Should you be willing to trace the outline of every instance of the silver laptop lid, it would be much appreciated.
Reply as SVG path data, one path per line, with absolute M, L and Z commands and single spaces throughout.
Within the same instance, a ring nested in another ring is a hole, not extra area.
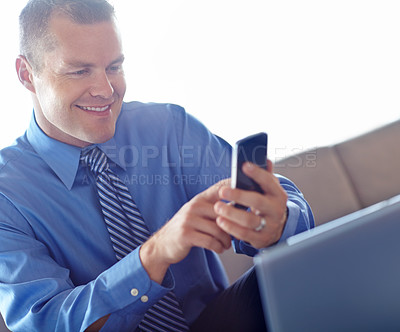
M 319 332 L 332 331 L 400 331 L 400 196 L 390 200 L 320 226 L 308 232 L 297 235 L 289 239 L 285 243 L 266 250 L 254 258 L 265 315 L 269 330 L 286 332 L 293 331 Z

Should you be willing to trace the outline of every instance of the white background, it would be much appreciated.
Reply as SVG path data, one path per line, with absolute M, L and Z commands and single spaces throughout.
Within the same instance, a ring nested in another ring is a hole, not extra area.
M 305 0 L 272 1 L 252 0 L 114 0 L 124 40 L 124 51 L 127 58 L 125 68 L 128 85 L 126 101 L 133 100 L 176 103 L 201 120 L 214 132 L 232 143 L 246 135 L 261 131 L 268 131 L 270 139 L 269 156 L 275 160 L 303 150 L 338 142 L 399 118 L 400 102 L 400 2 L 380 0 Z M 15 57 L 18 53 L 18 15 L 26 0 L 12 0 L 0 14 L 2 76 L 0 82 L 1 96 L 0 147 L 6 146 L 17 136 L 23 133 L 30 119 L 32 108 L 29 94 L 18 82 L 14 67 Z

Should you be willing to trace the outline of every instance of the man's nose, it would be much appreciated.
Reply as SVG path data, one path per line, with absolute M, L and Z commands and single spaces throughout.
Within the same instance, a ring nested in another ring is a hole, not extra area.
M 90 94 L 94 97 L 100 97 L 106 99 L 108 99 L 112 97 L 114 93 L 114 89 L 110 80 L 106 72 L 101 73 L 95 76 L 94 81 L 90 90 Z

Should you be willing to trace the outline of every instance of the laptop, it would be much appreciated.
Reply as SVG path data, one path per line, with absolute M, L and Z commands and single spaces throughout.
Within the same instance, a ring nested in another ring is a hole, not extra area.
M 275 332 L 308 332 L 349 331 L 354 332 L 363 331 L 400 331 L 400 195 L 389 200 L 344 217 L 319 226 L 309 231 L 292 237 L 274 247 L 265 250 L 254 258 L 259 285 L 268 331 Z

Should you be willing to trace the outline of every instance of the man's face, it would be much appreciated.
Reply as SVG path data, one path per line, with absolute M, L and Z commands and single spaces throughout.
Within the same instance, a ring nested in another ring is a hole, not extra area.
M 34 102 L 36 119 L 41 129 L 49 136 L 65 143 L 81 147 L 96 143 L 102 143 L 113 137 L 115 130 L 115 125 L 120 112 L 126 88 L 126 84 L 122 67 L 123 59 L 121 40 L 114 22 L 105 22 L 83 25 L 74 23 L 64 16 L 54 15 L 50 22 L 50 31 L 54 36 L 56 43 L 56 49 L 43 55 L 43 65 L 40 73 L 33 72 L 32 81 L 34 89 Z

